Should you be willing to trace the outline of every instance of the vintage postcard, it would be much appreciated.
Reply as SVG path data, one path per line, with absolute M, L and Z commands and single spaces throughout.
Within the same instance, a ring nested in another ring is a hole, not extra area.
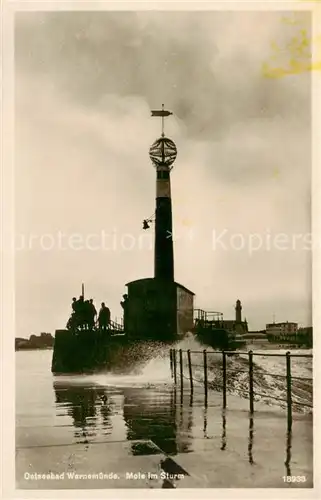
M 7 458 L 5 480 L 12 479 L 11 494 L 22 498 L 119 497 L 171 488 L 193 497 L 292 497 L 316 498 L 318 479 L 314 464 L 315 418 L 313 354 L 316 350 L 318 283 L 313 287 L 312 261 L 318 250 L 317 219 L 312 217 L 315 189 L 320 185 L 313 139 L 318 127 L 315 86 L 321 66 L 321 30 L 318 34 L 313 3 L 279 4 L 272 2 L 244 4 L 161 4 L 6 2 L 4 6 L 4 56 L 5 182 L 8 233 L 4 233 L 13 246 L 3 253 L 7 263 L 3 280 L 11 280 L 12 288 L 5 287 L 4 335 L 4 366 L 15 378 L 15 400 L 7 406 L 13 429 L 6 434 L 7 449 L 15 447 L 13 460 Z

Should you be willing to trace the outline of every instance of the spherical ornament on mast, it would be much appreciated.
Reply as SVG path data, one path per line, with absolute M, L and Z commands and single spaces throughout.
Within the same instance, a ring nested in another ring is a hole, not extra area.
M 149 155 L 153 163 L 156 167 L 161 166 L 165 166 L 171 169 L 177 155 L 177 149 L 175 143 L 170 139 L 166 137 L 161 137 L 154 142 L 150 148 Z

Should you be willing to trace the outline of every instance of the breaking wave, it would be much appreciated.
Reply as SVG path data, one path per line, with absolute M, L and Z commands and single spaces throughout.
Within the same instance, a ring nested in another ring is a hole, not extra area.
M 134 368 L 132 372 L 115 374 L 106 372 L 91 375 L 71 376 L 67 377 L 69 383 L 75 384 L 79 383 L 84 384 L 84 377 L 88 384 L 95 384 L 117 388 L 123 388 L 128 387 L 162 389 L 173 384 L 170 371 L 169 348 L 154 346 L 150 360 Z M 286 356 L 267 356 L 268 353 L 276 353 L 276 349 L 270 350 L 266 349 L 259 355 L 254 354 L 254 400 L 271 406 L 276 405 L 281 408 L 286 408 Z M 293 411 L 303 413 L 311 412 L 313 400 L 312 358 L 291 358 Z M 227 390 L 229 394 L 235 395 L 248 399 L 248 378 L 249 366 L 247 354 L 227 355 Z M 204 377 L 203 360 L 203 354 L 204 346 L 198 342 L 192 334 L 188 334 L 182 341 L 172 346 L 183 351 L 190 350 L 192 354 L 193 376 L 196 383 L 203 384 Z M 215 391 L 222 392 L 222 354 L 207 347 L 208 371 L 208 378 L 209 388 Z M 292 350 L 291 354 L 311 354 L 312 350 Z M 185 351 L 183 358 L 184 366 L 184 373 L 188 375 L 187 358 Z M 59 375 L 59 381 L 64 382 L 65 377 Z M 285 354 L 286 350 L 278 349 L 278 353 Z M 259 349 L 253 349 L 255 353 Z M 244 349 L 248 351 L 249 347 Z
M 270 406 L 275 405 L 285 409 L 287 405 L 286 362 L 285 356 L 267 356 L 267 354 L 275 351 L 267 351 L 258 355 L 254 355 L 253 362 L 254 401 L 260 402 Z M 292 405 L 293 411 L 301 413 L 309 413 L 312 411 L 313 395 L 312 358 L 299 358 L 291 357 L 291 365 Z M 249 365 L 248 358 L 246 354 L 227 355 L 227 392 L 244 398 L 248 398 L 249 385 Z M 219 353 L 208 353 L 208 382 L 211 389 L 221 392 L 223 380 L 222 363 L 222 355 Z M 203 369 L 201 355 L 196 355 L 200 361 L 197 367 L 193 367 L 193 373 L 198 382 L 203 384 Z M 292 351 L 293 354 L 307 354 L 307 351 Z M 285 350 L 279 352 L 285 355 Z M 193 363 L 195 363 L 195 357 Z

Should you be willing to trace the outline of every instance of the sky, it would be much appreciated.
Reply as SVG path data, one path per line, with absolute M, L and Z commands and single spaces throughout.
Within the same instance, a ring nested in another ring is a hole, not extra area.
M 309 242 L 311 226 L 311 74 L 305 70 L 271 79 L 266 67 L 288 68 L 293 60 L 307 61 L 309 45 L 301 49 L 306 36 L 309 40 L 310 18 L 308 13 L 252 12 L 20 12 L 15 16 L 15 172 L 16 336 L 27 336 L 64 327 L 70 313 L 71 298 L 81 294 L 81 283 L 85 282 L 85 295 L 98 305 L 103 301 L 109 304 L 113 318 L 121 316 L 120 301 L 129 281 L 153 275 L 153 224 L 149 231 L 142 231 L 142 221 L 155 211 L 156 173 L 148 154 L 150 145 L 161 135 L 160 118 L 151 118 L 150 110 L 160 108 L 162 103 L 174 114 L 166 120 L 165 133 L 176 143 L 178 154 L 171 175 L 174 233 L 175 279 L 195 293 L 195 307 L 223 312 L 225 319 L 233 319 L 236 299 L 241 299 L 250 330 L 262 329 L 271 321 L 296 321 L 301 325 L 311 325 L 311 254 Z

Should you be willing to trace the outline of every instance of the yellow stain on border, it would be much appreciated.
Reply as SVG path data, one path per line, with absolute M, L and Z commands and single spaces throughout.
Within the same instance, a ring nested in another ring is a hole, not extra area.
M 316 71 L 321 71 L 321 60 L 314 63 L 309 63 L 305 64 L 295 60 L 291 60 L 288 67 L 272 67 L 267 63 L 263 63 L 262 68 L 262 73 L 264 77 L 271 78 L 279 78 L 291 75 L 297 75 L 309 72 Z
M 314 71 L 321 71 L 321 35 L 310 39 L 307 34 L 307 30 L 301 26 L 301 29 L 297 30 L 295 34 L 285 46 L 281 48 L 274 40 L 271 44 L 272 52 L 269 61 L 264 62 L 261 67 L 262 75 L 268 78 L 279 78 L 292 75 L 298 75 Z M 286 24 L 291 25 L 300 25 L 299 21 L 294 17 L 282 17 L 281 21 Z M 277 65 L 276 62 L 280 56 L 284 57 L 284 53 L 289 55 L 289 59 L 286 65 Z M 321 0 L 318 0 L 320 4 Z
M 190 219 L 186 218 L 185 218 L 181 220 L 181 224 L 184 226 L 188 227 L 192 225 L 192 221 Z

